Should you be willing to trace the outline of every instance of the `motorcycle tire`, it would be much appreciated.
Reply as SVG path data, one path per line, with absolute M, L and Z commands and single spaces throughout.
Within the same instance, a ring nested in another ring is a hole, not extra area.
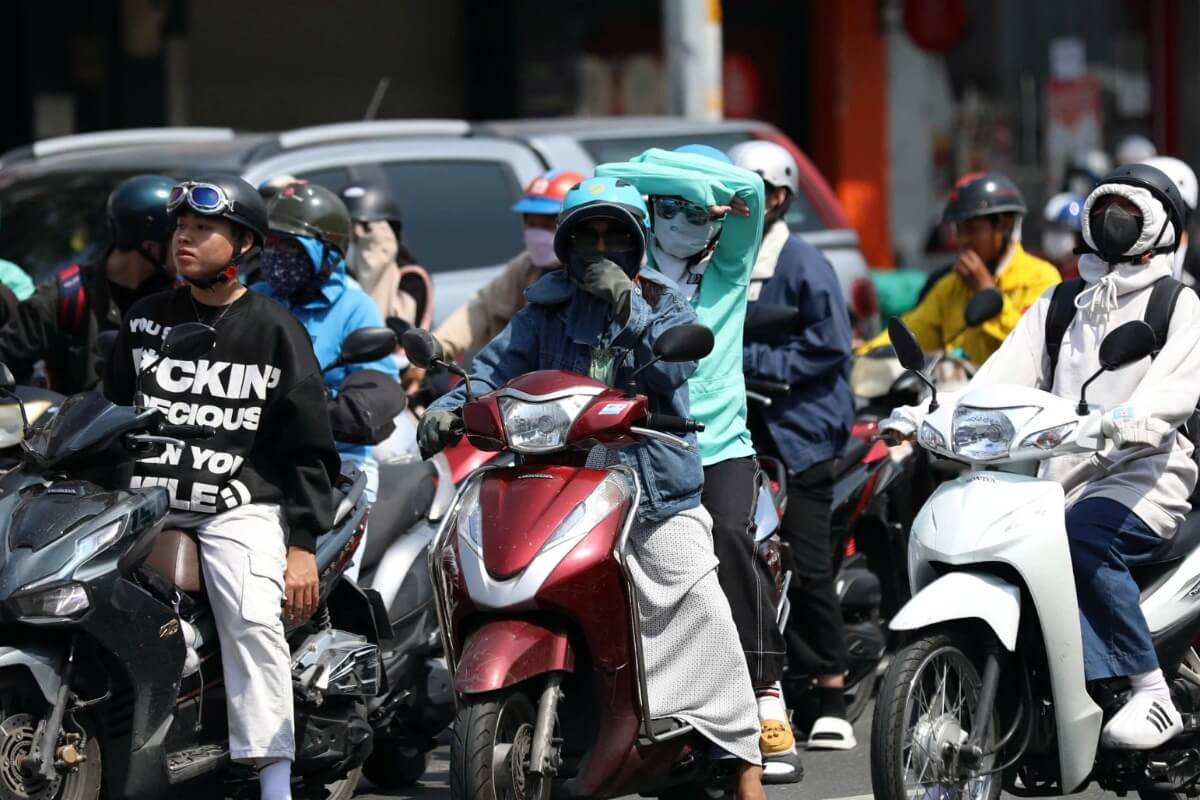
M 97 800 L 102 787 L 102 761 L 99 741 L 85 714 L 79 713 L 75 717 L 88 737 L 82 753 L 85 759 L 76 770 L 58 778 L 58 785 L 52 794 L 43 794 L 49 787 L 41 782 L 32 782 L 24 776 L 15 761 L 8 761 L 11 756 L 23 757 L 28 751 L 39 722 L 49 710 L 43 703 L 39 703 L 40 709 L 31 705 L 28 699 L 41 696 L 41 692 L 24 681 L 0 683 L 0 796 L 29 797 L 45 797 L 49 800 Z
M 937 766 L 931 762 L 922 765 L 909 749 L 922 753 L 942 752 L 942 736 L 954 738 L 957 732 L 953 726 L 963 722 L 962 710 L 950 715 L 945 708 L 952 692 L 958 695 L 957 708 L 969 707 L 970 691 L 978 702 L 981 659 L 976 656 L 978 635 L 968 635 L 968 629 L 948 628 L 919 635 L 897 652 L 880 687 L 872 723 L 870 760 L 873 795 L 882 800 L 903 800 L 911 795 L 906 766 L 911 755 L 914 782 L 931 785 L 938 779 Z M 977 796 L 972 786 L 972 795 L 987 800 L 995 800 L 1001 795 L 1002 775 L 992 775 L 974 779 L 988 781 L 986 791 Z M 943 791 L 946 796 L 967 791 L 960 784 L 948 781 L 935 784 L 950 787 Z M 923 726 L 925 736 L 938 738 L 907 746 L 911 734 L 916 739 Z M 994 709 L 988 744 L 994 743 L 999 721 Z M 939 663 L 945 663 L 939 684 L 937 668 Z M 969 726 L 958 726 L 957 731 L 969 733 Z M 932 716 L 940 699 L 940 714 Z
M 450 797 L 454 800 L 550 800 L 550 781 L 529 774 L 527 770 L 533 727 L 536 722 L 536 701 L 528 692 L 526 684 L 483 695 L 461 697 L 452 731 L 449 771 Z
M 377 739 L 371 755 L 364 765 L 364 774 L 377 788 L 388 790 L 411 786 L 417 783 L 427 770 L 428 754 L 413 746 L 381 741 Z

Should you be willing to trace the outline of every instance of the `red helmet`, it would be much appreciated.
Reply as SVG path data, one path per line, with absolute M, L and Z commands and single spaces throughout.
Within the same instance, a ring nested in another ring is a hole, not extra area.
M 563 199 L 571 188 L 585 180 L 585 176 L 578 173 L 556 169 L 552 169 L 535 178 L 526 188 L 522 197 L 513 207 L 513 211 L 520 213 L 535 214 L 558 215 L 562 208 Z

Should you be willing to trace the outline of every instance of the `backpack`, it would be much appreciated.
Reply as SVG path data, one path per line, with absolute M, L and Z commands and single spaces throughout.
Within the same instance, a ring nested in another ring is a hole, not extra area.
M 76 340 L 83 338 L 86 332 L 86 321 L 87 299 L 82 270 L 79 264 L 73 264 L 58 271 L 55 276 L 59 292 L 59 303 L 57 319 L 59 332 Z
M 1048 369 L 1044 379 L 1047 392 L 1051 389 L 1063 339 L 1076 313 L 1075 298 L 1083 291 L 1084 283 L 1083 278 L 1075 278 L 1059 284 L 1052 294 L 1048 311 L 1045 335 L 1045 347 L 1049 362 Z M 1171 318 L 1179 296 L 1185 287 L 1181 282 L 1169 277 L 1164 277 L 1153 284 L 1144 315 L 1144 319 L 1155 332 L 1156 348 L 1151 354 L 1151 360 L 1160 352 L 1166 341 Z M 1200 460 L 1200 408 L 1179 428 L 1179 433 L 1194 444 L 1193 458 Z

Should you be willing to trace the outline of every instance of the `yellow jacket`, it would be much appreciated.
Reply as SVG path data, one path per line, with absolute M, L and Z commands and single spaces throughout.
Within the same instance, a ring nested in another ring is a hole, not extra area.
M 996 287 L 1004 295 L 1004 305 L 1000 314 L 982 325 L 965 331 L 965 308 L 973 293 L 953 270 L 940 279 L 917 307 L 902 316 L 903 320 L 913 332 L 925 351 L 962 349 L 971 361 L 980 366 L 997 348 L 1017 325 L 1023 313 L 1050 287 L 1062 281 L 1059 272 L 1053 265 L 1026 252 L 1018 242 L 1014 242 L 1008 255 L 997 271 L 995 278 Z M 887 331 L 858 348 L 860 353 L 889 343 Z

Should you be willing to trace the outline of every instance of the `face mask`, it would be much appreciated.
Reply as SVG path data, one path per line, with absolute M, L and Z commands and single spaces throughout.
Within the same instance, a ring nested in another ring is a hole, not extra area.
M 721 225 L 720 220 L 711 220 L 704 224 L 696 225 L 687 221 L 683 214 L 677 214 L 670 219 L 664 219 L 656 210 L 654 225 L 654 238 L 660 248 L 670 255 L 683 259 L 689 258 L 703 251 L 715 235 L 719 232 Z
M 528 227 L 524 228 L 524 242 L 531 261 L 534 266 L 543 269 L 553 269 L 558 268 L 560 264 L 554 250 L 554 244 L 555 232 L 541 228 Z
M 1075 247 L 1076 237 L 1072 231 L 1066 230 L 1048 230 L 1043 233 L 1042 240 L 1042 249 L 1050 259 L 1057 261 L 1064 260 L 1071 256 Z
M 312 261 L 306 253 L 289 251 L 271 248 L 264 251 L 262 257 L 262 268 L 263 276 L 276 294 L 284 298 L 290 298 L 311 285 L 316 276 Z
M 1131 213 L 1115 205 L 1110 205 L 1098 213 L 1092 213 L 1089 219 L 1091 236 L 1098 255 L 1106 262 L 1113 263 L 1126 260 L 1126 252 L 1136 244 L 1141 235 L 1142 221 L 1140 215 Z

